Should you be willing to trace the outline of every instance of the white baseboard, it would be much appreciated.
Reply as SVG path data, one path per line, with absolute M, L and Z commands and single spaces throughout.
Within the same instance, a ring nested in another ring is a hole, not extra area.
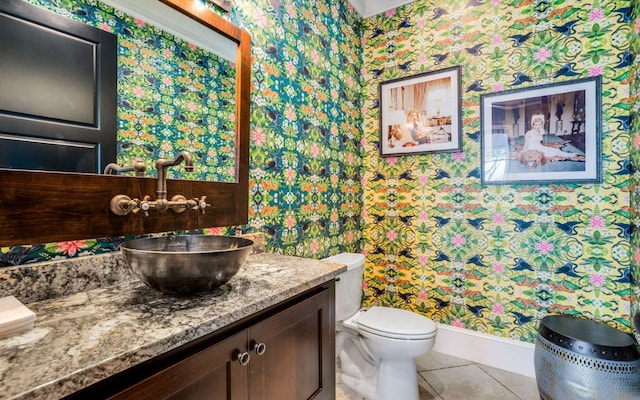
M 535 378 L 534 361 L 534 344 L 516 341 L 489 335 L 447 325 L 437 324 L 438 330 L 434 351 L 516 373 L 530 377 Z

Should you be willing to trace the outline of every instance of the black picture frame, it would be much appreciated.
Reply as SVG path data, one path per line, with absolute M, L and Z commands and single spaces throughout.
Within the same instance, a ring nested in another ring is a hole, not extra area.
M 379 86 L 380 126 L 380 153 L 382 157 L 439 152 L 451 152 L 460 151 L 462 147 L 461 88 L 461 66 L 448 68 L 381 82 Z
M 481 184 L 602 183 L 601 149 L 602 119 L 601 77 L 598 76 L 480 95 L 481 124 Z

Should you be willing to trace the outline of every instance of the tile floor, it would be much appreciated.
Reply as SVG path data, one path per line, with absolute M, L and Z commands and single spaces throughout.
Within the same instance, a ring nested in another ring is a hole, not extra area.
M 470 361 L 446 355 L 433 351 L 416 360 L 420 394 L 420 400 L 538 400 L 539 396 L 535 379 L 521 375 L 475 363 Z M 338 375 L 337 382 L 337 400 L 362 400 L 360 396 L 341 384 Z

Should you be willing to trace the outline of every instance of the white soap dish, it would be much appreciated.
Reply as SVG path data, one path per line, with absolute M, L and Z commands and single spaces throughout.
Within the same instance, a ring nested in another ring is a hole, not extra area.
M 32 329 L 34 325 L 36 315 L 13 296 L 8 296 L 0 298 L 0 339 L 18 334 Z

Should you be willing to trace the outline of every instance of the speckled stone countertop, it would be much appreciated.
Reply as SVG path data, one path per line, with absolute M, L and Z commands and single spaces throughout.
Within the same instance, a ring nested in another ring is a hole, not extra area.
M 215 292 L 188 297 L 173 297 L 154 290 L 133 279 L 101 288 L 96 288 L 57 298 L 28 303 L 28 307 L 37 314 L 35 327 L 24 334 L 0 340 L 0 399 L 54 399 L 67 395 L 169 350 L 180 346 L 330 280 L 346 269 L 343 265 L 323 262 L 316 260 L 265 253 L 251 255 L 246 263 L 230 281 Z

